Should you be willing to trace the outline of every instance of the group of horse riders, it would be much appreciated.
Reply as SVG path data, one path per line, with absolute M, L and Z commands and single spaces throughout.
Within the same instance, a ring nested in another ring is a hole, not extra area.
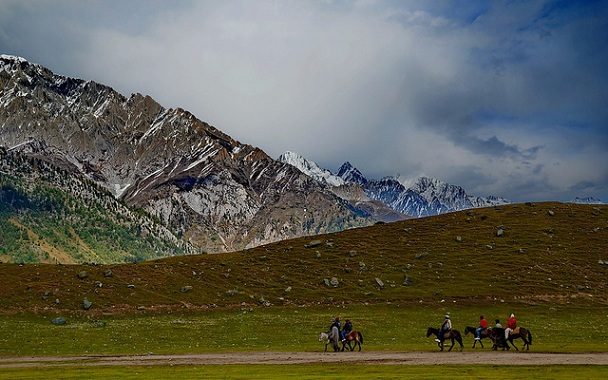
M 337 327 L 338 330 L 340 334 L 340 338 L 342 342 L 346 342 L 346 337 L 351 333 L 353 329 L 352 322 L 348 319 L 345 320 L 345 323 L 343 328 L 341 328 L 340 316 L 335 316 L 332 323 L 329 328 L 329 331 L 331 331 L 333 327 Z
M 446 314 L 445 319 L 437 336 L 436 341 L 441 343 L 445 339 L 445 335 L 452 330 L 452 326 L 450 316 L 449 314 Z M 514 314 L 511 313 L 508 320 L 506 329 L 504 329 L 505 341 L 509 339 L 509 334 L 517 328 L 517 322 Z M 481 314 L 479 325 L 475 331 L 475 340 L 478 341 L 481 339 L 481 333 L 488 329 L 488 323 L 485 317 Z M 504 328 L 501 324 L 499 319 L 495 319 L 495 328 Z

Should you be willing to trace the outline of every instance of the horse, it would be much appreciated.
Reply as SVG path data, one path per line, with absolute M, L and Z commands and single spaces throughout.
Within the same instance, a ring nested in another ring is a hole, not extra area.
M 444 348 L 443 343 L 445 339 L 450 339 L 452 344 L 448 351 L 451 351 L 455 344 L 455 341 L 458 342 L 461 348 L 460 351 L 462 351 L 464 347 L 462 341 L 462 336 L 458 330 L 453 329 L 448 333 L 444 333 L 444 339 L 437 343 L 442 352 Z M 434 328 L 429 326 L 426 336 L 429 337 L 432 335 L 438 336 L 436 337 L 439 338 L 438 333 L 439 335 L 439 329 Z
M 358 344 L 359 350 L 357 351 L 361 351 L 361 345 L 363 342 L 363 338 L 361 332 L 352 330 L 354 331 L 352 331 L 346 334 L 345 334 L 345 338 L 342 342 L 343 346 L 342 347 L 342 352 L 347 344 L 350 350 L 350 351 L 354 351 Z M 352 342 L 354 342 L 354 346 L 350 346 Z
M 505 340 L 504 333 L 505 329 L 493 329 L 492 333 L 490 338 L 495 342 L 493 348 L 495 351 L 497 347 L 502 347 L 504 351 L 504 349 L 509 350 L 511 344 L 518 352 L 519 350 L 514 343 L 513 340 L 518 339 L 522 339 L 524 343 L 522 349 L 526 348 L 526 351 L 529 351 L 529 347 L 532 343 L 532 336 L 531 331 L 525 328 L 521 327 L 511 332 L 508 338 Z
M 319 342 L 323 342 L 326 338 L 328 343 L 325 343 L 325 353 L 327 350 L 328 345 L 331 345 L 335 353 L 336 352 L 340 351 L 339 343 L 340 341 L 340 334 L 338 328 L 334 325 L 328 333 L 321 332 L 319 336 Z M 343 344 L 342 350 L 345 348 Z
M 472 348 L 475 348 L 477 342 L 479 342 L 482 348 L 484 348 L 483 341 L 486 338 L 491 339 L 491 328 L 486 328 L 480 332 L 480 340 L 474 340 L 474 342 Z M 468 326 L 465 329 L 465 336 L 470 333 L 476 336 L 476 330 L 478 330 L 474 327 Z
M 329 336 L 329 334 L 325 332 L 320 332 L 319 337 L 319 342 L 324 343 L 325 347 L 324 352 L 327 352 L 327 347 L 330 343 Z

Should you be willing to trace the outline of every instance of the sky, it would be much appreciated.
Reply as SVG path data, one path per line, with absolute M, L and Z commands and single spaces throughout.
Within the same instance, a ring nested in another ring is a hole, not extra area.
M 295 152 L 334 172 L 347 160 L 371 180 L 393 175 L 403 179 L 424 175 L 463 187 L 472 196 L 502 195 L 514 202 L 559 200 L 568 202 L 576 197 L 595 197 L 608 204 L 608 1 L 483 1 L 267 0 L 167 0 L 0 0 L 0 53 L 18 55 L 62 75 L 101 82 L 128 96 L 134 92 L 151 96 L 166 108 L 183 108 L 241 142 L 259 147 L 275 158 L 285 151 Z

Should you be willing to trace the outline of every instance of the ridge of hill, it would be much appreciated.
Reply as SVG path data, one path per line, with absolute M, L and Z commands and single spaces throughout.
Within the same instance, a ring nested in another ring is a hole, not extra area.
M 252 307 L 257 306 L 368 303 L 393 302 L 403 304 L 439 305 L 445 302 L 463 305 L 481 302 L 516 302 L 529 305 L 542 304 L 608 304 L 608 253 L 605 248 L 608 237 L 608 206 L 555 203 L 551 202 L 506 205 L 451 213 L 427 218 L 413 219 L 304 238 L 293 239 L 221 255 L 191 255 L 120 265 L 96 265 L 0 264 L 1 310 L 5 313 L 39 310 L 56 313 L 117 313 L 157 312 L 171 310 L 193 310 L 217 307 Z M 82 310 L 85 299 L 93 305 L 87 310 Z

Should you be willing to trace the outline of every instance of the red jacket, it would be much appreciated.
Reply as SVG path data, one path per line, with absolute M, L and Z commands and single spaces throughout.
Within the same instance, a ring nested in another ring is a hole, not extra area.
M 481 319 L 480 322 L 479 327 L 486 329 L 488 328 L 488 323 L 486 319 L 484 318 L 485 319 Z
M 510 317 L 507 323 L 507 328 L 514 329 L 516 328 L 516 319 L 514 317 Z

